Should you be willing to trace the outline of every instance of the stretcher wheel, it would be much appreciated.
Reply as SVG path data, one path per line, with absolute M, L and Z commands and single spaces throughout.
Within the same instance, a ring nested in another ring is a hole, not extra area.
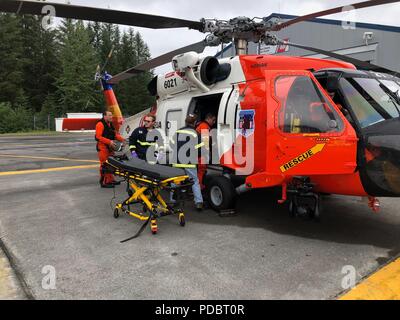
M 158 233 L 158 229 L 157 222 L 156 220 L 152 220 L 151 223 L 151 231 L 153 235 L 157 234 Z
M 186 223 L 185 220 L 185 215 L 182 213 L 180 213 L 179 216 L 179 220 L 180 226 L 184 227 Z
M 116 208 L 114 211 L 114 215 L 113 213 L 115 219 L 118 219 L 120 215 L 119 211 L 120 210 Z

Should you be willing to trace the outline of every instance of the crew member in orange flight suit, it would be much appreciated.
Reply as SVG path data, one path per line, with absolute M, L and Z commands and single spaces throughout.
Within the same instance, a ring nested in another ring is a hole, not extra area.
M 209 152 L 209 156 L 211 156 L 210 129 L 215 125 L 216 121 L 216 117 L 213 113 L 208 113 L 205 118 L 203 122 L 202 120 L 198 125 L 197 124 L 196 131 L 200 134 L 202 141 L 205 145 L 205 149 Z M 198 169 L 198 176 L 201 189 L 203 190 L 205 187 L 203 183 L 203 180 L 207 170 L 207 165 L 208 159 L 206 159 L 202 156 L 199 160 Z
M 124 138 L 118 134 L 115 129 L 112 122 L 113 116 L 110 111 L 103 112 L 103 119 L 98 122 L 96 126 L 96 134 L 95 138 L 97 142 L 97 147 L 98 155 L 100 163 L 100 184 L 102 188 L 114 188 L 114 186 L 120 184 L 120 182 L 116 182 L 112 174 L 104 174 L 102 170 L 102 165 L 109 157 L 113 155 L 114 151 L 116 148 L 115 141 L 125 142 Z

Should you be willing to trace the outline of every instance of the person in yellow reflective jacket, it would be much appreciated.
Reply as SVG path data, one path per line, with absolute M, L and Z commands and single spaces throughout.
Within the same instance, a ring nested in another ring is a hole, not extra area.
M 183 168 L 188 176 L 192 179 L 194 183 L 192 188 L 194 196 L 194 200 L 196 208 L 199 211 L 203 209 L 203 199 L 200 185 L 197 173 L 198 160 L 201 154 L 201 148 L 204 147 L 200 134 L 196 131 L 195 126 L 197 118 L 195 115 L 190 115 L 185 119 L 186 126 L 176 131 L 175 135 L 171 142 L 171 146 L 173 151 L 172 163 L 173 167 L 179 168 Z
M 138 128 L 134 130 L 129 139 L 129 146 L 132 156 L 139 159 L 149 161 L 153 161 L 154 153 L 156 150 L 157 145 L 162 146 L 162 137 L 158 130 L 154 129 L 156 120 L 156 118 L 153 114 L 149 114 L 144 117 L 143 126 Z M 153 154 L 148 154 L 149 151 Z

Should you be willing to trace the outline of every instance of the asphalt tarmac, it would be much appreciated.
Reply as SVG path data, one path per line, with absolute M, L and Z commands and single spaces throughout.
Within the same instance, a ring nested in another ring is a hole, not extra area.
M 139 238 L 124 244 L 119 242 L 135 233 L 142 223 L 126 215 L 114 220 L 111 204 L 126 198 L 125 186 L 117 187 L 115 197 L 113 190 L 101 189 L 98 183 L 97 156 L 93 134 L 69 134 L 53 136 L 0 136 L 0 237 L 8 252 L 20 283 L 28 296 L 38 299 L 285 299 L 335 299 L 346 290 L 346 271 L 354 267 L 357 283 L 400 253 L 400 199 L 380 199 L 382 207 L 380 214 L 373 213 L 366 203 L 355 197 L 331 196 L 324 198 L 322 220 L 318 223 L 289 218 L 286 206 L 277 205 L 278 195 L 265 189 L 242 195 L 238 201 L 236 216 L 222 217 L 210 210 L 197 213 L 189 202 L 186 206 L 186 227 L 180 227 L 176 217 L 167 217 L 159 220 L 159 233 L 154 237 L 148 229 Z

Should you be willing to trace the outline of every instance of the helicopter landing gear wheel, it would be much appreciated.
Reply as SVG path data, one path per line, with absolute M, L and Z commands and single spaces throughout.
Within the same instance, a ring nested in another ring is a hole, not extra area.
M 321 212 L 321 201 L 319 196 L 316 196 L 316 202 L 314 210 L 313 217 L 314 221 L 319 222 L 320 222 Z
M 318 222 L 320 221 L 321 209 L 321 201 L 319 195 L 315 194 L 308 197 L 308 205 L 306 208 L 306 220 Z
M 296 218 L 297 216 L 297 212 L 298 208 L 294 200 L 291 200 L 289 203 L 289 209 L 288 207 L 289 212 L 289 216 L 292 218 Z
M 118 208 L 117 207 L 114 211 L 114 214 L 113 215 L 115 219 L 118 219 L 120 217 L 120 213 Z
M 206 183 L 206 196 L 212 209 L 216 211 L 219 211 L 234 208 L 235 204 L 235 200 L 236 194 L 235 190 L 230 180 L 223 176 L 215 176 L 208 179 Z
M 309 194 L 302 196 L 296 195 L 290 200 L 288 208 L 289 213 L 290 217 L 295 218 L 297 217 L 307 221 L 313 220 L 317 222 L 320 221 L 321 213 L 321 200 L 318 194 Z

